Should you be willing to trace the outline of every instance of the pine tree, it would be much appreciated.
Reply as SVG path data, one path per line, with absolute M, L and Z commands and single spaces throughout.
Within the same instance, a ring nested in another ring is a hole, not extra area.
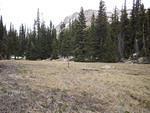
M 46 41 L 47 45 L 47 54 L 48 56 L 46 57 L 50 58 L 52 54 L 52 40 L 53 42 L 52 33 L 52 22 L 50 20 L 50 24 L 48 28 L 47 29 L 47 43 Z
M 126 5 L 126 0 L 125 1 L 124 9 L 122 9 L 121 20 L 121 29 L 120 34 L 121 36 L 119 38 L 120 43 L 121 41 L 120 46 L 122 46 L 118 48 L 120 48 L 120 53 L 119 51 L 120 57 L 120 59 L 126 58 L 130 58 L 129 57 L 132 53 L 131 49 L 130 48 L 130 44 L 131 46 L 130 41 L 131 43 L 130 32 L 130 28 L 129 24 L 130 26 L 127 12 Z
M 63 42 L 62 45 L 63 56 L 66 57 L 70 56 L 71 54 L 71 38 L 69 29 L 65 29 Z
M 39 7 L 37 11 L 36 25 L 36 40 L 35 45 L 37 57 L 38 59 L 42 59 L 42 40 L 41 42 L 42 38 L 41 27 L 40 14 Z
M 140 31 L 141 37 L 140 38 L 142 47 L 141 45 L 141 55 L 143 56 L 147 56 L 147 52 L 146 43 L 146 12 L 144 6 L 144 4 L 141 4 L 140 7 L 139 18 L 140 16 Z
M 9 50 L 8 50 L 11 56 L 14 56 L 16 60 L 17 55 L 18 57 L 19 55 L 19 39 L 17 31 L 15 30 L 12 24 L 10 25 L 10 29 L 8 33 L 9 42 L 8 47 L 9 45 Z
M 63 44 L 65 39 L 63 38 L 65 38 L 64 33 L 65 35 L 65 24 L 63 22 L 60 26 L 59 40 L 59 54 L 64 57 L 64 52 L 63 47 L 64 49 L 63 45 L 65 44 Z
M 19 55 L 23 57 L 24 55 L 25 57 L 26 47 L 26 43 L 27 45 L 26 40 L 26 31 L 24 25 L 22 24 L 19 31 Z
M 108 31 L 107 26 L 107 18 L 106 13 L 105 2 L 101 0 L 100 3 L 98 14 L 96 21 L 96 36 L 97 44 L 95 44 L 96 48 L 96 59 L 99 61 L 103 61 L 103 57 L 104 58 L 102 54 L 105 53 L 104 48 L 104 43 L 106 39 Z
M 135 40 L 135 45 L 137 45 L 137 47 L 135 49 L 136 53 L 141 54 L 140 52 L 142 47 L 142 34 L 141 29 L 140 16 L 140 11 L 141 1 L 140 0 L 136 0 L 135 5 L 135 21 L 136 19 L 135 26 L 136 30 L 135 31 L 135 38 L 136 42 Z
M 51 58 L 53 59 L 57 59 L 58 57 L 59 48 L 58 47 L 58 41 L 56 37 L 57 37 L 56 32 L 56 30 L 53 25 L 52 34 L 52 54 Z
M 116 45 L 115 41 L 112 39 L 110 32 L 111 27 L 109 25 L 108 27 L 108 31 L 106 39 L 105 39 L 103 48 L 104 50 L 103 49 L 104 53 L 102 53 L 103 58 L 103 62 L 116 62 L 117 60 Z
M 68 39 L 67 43 L 70 44 L 68 49 L 69 53 L 68 52 L 69 56 L 73 56 L 74 54 L 74 50 L 75 46 L 74 48 L 75 43 L 75 39 L 74 32 L 75 31 L 74 28 L 73 22 L 70 21 L 69 24 L 69 28 L 67 30 L 68 34 L 67 32 L 68 36 L 67 34 Z
M 37 53 L 38 50 L 36 44 L 37 44 L 37 40 L 36 35 L 37 37 L 36 28 L 36 21 L 34 21 L 33 30 L 33 31 L 28 32 L 27 35 L 27 48 L 26 55 L 26 59 L 30 60 L 34 60 L 38 59 L 38 51 Z
M 66 24 L 62 23 L 61 28 L 61 32 L 59 34 L 59 41 L 58 39 L 59 43 L 59 54 L 63 57 L 67 57 L 71 55 L 71 48 L 72 50 L 71 41 L 72 41 L 71 38 L 72 37 L 71 33 L 72 35 L 71 31 L 72 33 L 71 28 L 71 24 L 68 24 L 70 25 L 66 28 L 65 29 L 65 25 Z
M 77 49 L 76 49 L 78 45 L 76 44 L 78 43 L 76 39 L 76 38 L 78 34 L 78 29 L 79 25 L 77 20 L 75 18 L 75 20 L 71 22 L 69 26 L 69 30 L 71 38 L 71 42 L 69 43 L 73 44 L 71 46 L 71 55 L 75 57 L 74 58 L 78 57 L 76 55 Z
M 89 51 L 87 53 L 87 57 L 89 60 L 90 61 L 95 61 L 96 59 L 96 52 L 95 54 L 96 50 L 95 44 L 96 45 L 97 44 L 96 40 L 97 42 L 96 37 L 96 30 L 95 21 L 96 21 L 94 13 L 93 14 L 91 20 L 91 25 L 89 29 L 88 30 L 88 34 L 87 39 L 88 37 L 87 41 L 86 46 L 87 44 L 86 48 L 87 50 L 85 51 Z
M 130 28 L 131 30 L 130 35 L 131 33 L 130 37 L 131 39 L 130 44 L 131 44 L 130 48 L 132 51 L 133 54 L 135 52 L 136 54 L 136 51 L 139 51 L 135 49 L 135 45 L 137 45 L 134 43 L 138 40 L 135 39 L 136 35 L 136 20 L 137 22 L 136 16 L 137 18 L 136 13 L 136 5 L 135 0 L 133 0 L 133 5 L 131 13 L 130 22 Z M 136 47 L 136 48 L 137 48 L 138 47 Z M 138 53 L 137 52 L 137 54 L 138 54 Z
M 114 13 L 112 15 L 112 21 L 110 25 L 110 36 L 112 41 L 112 45 L 114 45 L 115 60 L 118 61 L 119 59 L 118 44 L 118 37 L 120 30 L 120 24 L 119 19 L 118 12 L 117 8 L 115 8 Z
M 6 59 L 10 59 L 10 54 L 8 50 L 8 46 L 9 48 L 8 43 L 9 43 L 7 31 L 6 27 L 5 25 L 3 29 L 4 33 L 3 38 L 3 43 L 2 41 L 3 45 L 2 43 L 3 47 L 3 58 Z
M 137 56 L 147 56 L 148 52 L 147 46 L 147 42 L 146 39 L 147 41 L 146 33 L 147 29 L 146 31 L 147 27 L 145 26 L 147 26 L 146 21 L 147 20 L 146 17 L 146 11 L 144 7 L 144 4 L 141 4 L 141 0 L 133 0 L 133 7 L 131 15 L 131 29 L 132 33 L 131 31 L 132 36 L 131 34 L 132 39 L 131 46 L 130 48 L 139 55 Z
M 3 48 L 4 48 L 3 41 L 4 32 L 3 27 L 4 27 L 3 24 L 3 20 L 1 15 L 0 20 L 0 59 L 2 59 L 3 55 L 3 51 L 4 53 Z
M 40 59 L 46 59 L 48 57 L 48 53 L 47 49 L 48 51 L 47 37 L 47 31 L 46 27 L 45 22 L 43 22 L 41 23 L 40 32 L 40 36 L 39 41 L 38 39 L 40 46 L 40 50 L 39 48 L 40 52 Z
M 78 61 L 84 61 L 85 59 L 85 45 L 86 35 L 85 34 L 86 22 L 84 14 L 84 11 L 82 7 L 81 10 L 82 11 L 80 11 L 78 20 L 75 21 L 76 25 L 76 29 L 75 33 L 76 31 L 75 36 L 75 60 Z
M 146 56 L 149 57 L 150 57 L 150 9 L 148 9 L 146 13 L 146 26 L 145 24 L 146 30 L 145 29 L 146 36 L 146 49 L 147 51 Z

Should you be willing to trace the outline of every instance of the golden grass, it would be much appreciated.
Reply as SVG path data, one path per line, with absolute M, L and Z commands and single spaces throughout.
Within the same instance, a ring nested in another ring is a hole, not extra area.
M 16 61 L 16 63 L 21 65 L 19 72 L 22 76 L 24 80 L 28 81 L 29 86 L 33 88 L 34 89 L 42 90 L 56 88 L 63 90 L 68 90 L 70 93 L 75 94 L 83 92 L 87 92 L 98 98 L 99 98 L 109 103 L 109 105 L 107 109 L 108 112 L 112 111 L 114 113 L 129 111 L 129 112 L 142 113 L 149 113 L 150 111 L 150 65 L 139 64 L 129 64 L 115 63 L 117 64 L 111 63 L 82 63 L 70 62 L 70 66 L 68 69 L 67 64 L 67 62 L 59 61 Z

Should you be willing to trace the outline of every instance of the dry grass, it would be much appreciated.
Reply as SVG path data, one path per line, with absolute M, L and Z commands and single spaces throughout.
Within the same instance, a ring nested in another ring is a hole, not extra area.
M 134 113 L 150 113 L 150 65 L 127 64 L 117 63 L 116 64 L 112 63 L 80 63 L 70 62 L 70 68 L 67 67 L 67 62 L 59 61 L 12 61 L 19 66 L 18 70 L 20 79 L 24 80 L 33 91 L 37 90 L 41 92 L 44 92 L 48 90 L 55 89 L 59 89 L 59 91 L 63 91 L 67 92 L 67 95 L 79 95 L 75 97 L 81 102 L 75 104 L 81 104 L 90 103 L 85 107 L 90 108 L 85 111 L 77 109 L 81 113 L 86 112 L 113 113 L 123 113 L 127 112 Z M 93 110 L 88 110 L 93 107 L 89 104 L 95 105 Z M 99 105 L 95 103 L 101 102 Z M 25 83 L 19 83 L 23 85 Z M 5 62 L 10 62 L 8 61 L 2 61 Z M 95 101 L 95 99 L 100 101 Z M 95 106 L 100 105 L 97 107 Z

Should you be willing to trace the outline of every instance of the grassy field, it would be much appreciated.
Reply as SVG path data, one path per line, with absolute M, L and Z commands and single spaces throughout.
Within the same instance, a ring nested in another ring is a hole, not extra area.
M 61 61 L 0 61 L 1 66 L 0 67 L 0 113 L 28 113 L 26 112 L 33 113 L 150 113 L 150 65 L 146 64 L 134 64 L 112 63 L 82 63 L 70 62 L 70 67 L 68 68 L 67 62 Z

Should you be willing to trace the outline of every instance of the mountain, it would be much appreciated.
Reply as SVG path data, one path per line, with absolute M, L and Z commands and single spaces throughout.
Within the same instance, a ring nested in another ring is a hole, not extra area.
M 60 24 L 56 26 L 56 30 L 59 32 L 60 31 L 60 27 L 61 23 L 63 23 L 67 26 L 68 26 L 70 21 L 72 21 L 76 19 L 78 19 L 79 12 L 76 12 L 71 15 L 66 17 L 65 18 Z M 86 18 L 86 22 L 87 26 L 89 26 L 91 21 L 91 18 L 94 12 L 95 16 L 98 14 L 98 10 L 87 9 L 89 10 L 85 10 L 84 13 Z M 107 12 L 107 16 L 110 17 L 111 17 L 112 13 L 111 12 Z
M 67 27 L 68 26 L 70 21 L 72 21 L 76 19 L 78 19 L 79 12 L 76 12 L 71 15 L 66 17 L 65 18 L 60 24 L 59 23 L 56 27 L 57 32 L 61 31 L 60 30 L 60 26 L 62 22 L 63 24 L 64 23 L 66 26 Z M 98 10 L 87 9 L 89 10 L 85 10 L 84 13 L 86 18 L 86 22 L 87 26 L 90 26 L 91 18 L 94 12 L 95 16 L 97 16 L 98 12 Z M 111 21 L 112 12 L 107 12 L 108 21 Z M 130 8 L 128 11 L 127 9 L 127 12 L 130 16 L 130 10 L 131 12 Z M 121 15 L 121 11 L 117 12 L 120 14 L 118 15 Z
M 79 13 L 80 12 L 76 12 L 71 15 L 66 17 L 65 18 L 61 23 L 56 26 L 56 29 L 59 34 L 60 30 L 60 26 L 63 22 L 66 26 L 67 27 L 68 26 L 70 21 L 72 21 L 76 19 L 78 19 Z M 87 9 L 89 10 L 85 10 L 84 13 L 86 20 L 86 25 L 89 26 L 90 26 L 91 20 L 91 18 L 93 14 L 93 12 L 96 17 L 98 13 L 98 10 Z M 108 21 L 111 21 L 111 17 L 113 13 L 111 12 L 105 12 L 107 13 Z M 131 13 L 130 14 L 131 10 L 132 9 L 128 9 L 127 11 L 129 17 Z M 121 15 L 121 11 L 119 9 L 118 11 L 119 17 Z

